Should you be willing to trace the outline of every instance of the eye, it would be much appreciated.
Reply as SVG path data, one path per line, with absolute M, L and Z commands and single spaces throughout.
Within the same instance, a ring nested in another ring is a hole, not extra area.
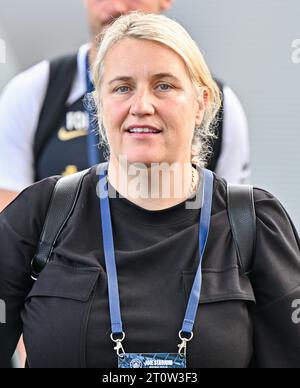
M 157 87 L 160 91 L 165 92 L 170 90 L 174 88 L 171 85 L 164 83 L 163 84 L 159 84 Z
M 121 86 L 117 88 L 116 87 L 115 92 L 117 92 L 119 94 L 125 94 L 129 92 L 129 87 L 127 86 Z

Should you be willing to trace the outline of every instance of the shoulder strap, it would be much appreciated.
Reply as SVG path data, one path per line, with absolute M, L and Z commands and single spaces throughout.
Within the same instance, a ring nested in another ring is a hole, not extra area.
M 239 263 L 243 274 L 250 274 L 252 267 L 252 262 L 256 241 L 256 218 L 253 193 L 253 187 L 246 185 L 232 185 L 228 184 L 227 189 L 227 198 L 228 214 L 229 218 L 234 241 L 237 249 Z
M 31 276 L 35 281 L 50 259 L 53 249 L 62 230 L 73 212 L 80 192 L 83 180 L 90 170 L 86 170 L 75 174 L 61 178 L 57 182 L 53 192 L 46 218 L 36 253 L 32 261 L 31 266 L 32 273 Z
M 47 91 L 41 111 L 38 124 L 34 142 L 34 156 L 35 166 L 37 166 L 38 161 L 45 145 L 53 132 L 57 127 L 65 109 L 66 102 L 69 96 L 76 73 L 77 69 L 77 54 L 66 56 L 57 59 L 50 62 L 50 72 Z

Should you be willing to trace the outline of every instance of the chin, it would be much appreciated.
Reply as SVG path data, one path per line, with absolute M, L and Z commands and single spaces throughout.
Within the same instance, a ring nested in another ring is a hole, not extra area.
M 161 160 L 163 159 L 153 155 L 133 155 L 127 154 L 127 159 L 129 164 L 134 164 L 138 163 L 147 165 L 147 167 L 151 167 L 149 166 L 153 163 L 155 163 L 155 164 L 164 162 L 164 160 Z

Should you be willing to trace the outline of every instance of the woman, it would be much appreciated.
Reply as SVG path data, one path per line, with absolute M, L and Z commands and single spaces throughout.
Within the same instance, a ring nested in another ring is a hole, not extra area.
M 93 74 L 96 89 L 95 98 L 102 137 L 108 142 L 109 166 L 94 167 L 85 175 L 74 211 L 61 233 L 49 262 L 35 283 L 31 279 L 31 260 L 35 253 L 57 177 L 47 179 L 27 189 L 0 215 L 0 297 L 6 302 L 7 324 L 0 326 L 1 346 L 7 356 L 11 354 L 23 330 L 29 367 L 115 367 L 125 365 L 134 367 L 160 365 L 178 367 L 300 367 L 300 326 L 295 323 L 295 301 L 300 299 L 300 260 L 299 239 L 290 219 L 278 201 L 270 193 L 257 189 L 254 193 L 257 218 L 257 238 L 252 271 L 246 276 L 240 268 L 227 214 L 226 182 L 203 169 L 207 155 L 214 117 L 220 103 L 219 91 L 196 44 L 182 27 L 166 17 L 135 13 L 119 19 L 107 30 L 102 40 Z M 194 204 L 203 191 L 202 209 L 187 204 Z M 117 192 L 115 198 L 107 198 L 107 179 L 109 192 Z M 201 273 L 203 277 L 200 301 L 198 297 L 201 286 Z M 95 188 L 100 191 L 100 206 Z

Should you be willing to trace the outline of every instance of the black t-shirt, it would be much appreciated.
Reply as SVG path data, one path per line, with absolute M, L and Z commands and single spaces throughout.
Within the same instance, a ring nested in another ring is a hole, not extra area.
M 7 323 L 0 326 L 0 347 L 3 353 L 12 353 L 19 335 L 23 330 L 29 367 L 117 367 L 117 358 L 110 337 L 110 325 L 107 292 L 107 277 L 105 268 L 100 220 L 99 200 L 96 195 L 97 175 L 94 167 L 86 177 L 74 212 L 61 235 L 50 262 L 35 283 L 30 279 L 30 262 L 35 252 L 55 183 L 58 178 L 49 178 L 25 190 L 0 216 L 0 298 L 7 303 Z M 249 278 L 240 272 L 227 214 L 226 195 L 226 181 L 215 177 L 210 235 L 203 261 L 203 287 L 192 341 L 188 346 L 187 357 L 188 367 L 280 367 L 300 367 L 300 326 L 297 322 L 296 300 L 300 300 L 300 244 L 295 228 L 279 202 L 271 194 L 255 188 L 255 201 L 257 216 L 257 239 L 253 270 Z M 199 210 L 187 210 L 185 203 L 160 211 L 147 211 L 124 199 L 110 199 L 120 294 L 122 319 L 126 337 L 123 345 L 127 353 L 177 353 L 179 341 L 178 333 L 181 328 L 190 292 L 199 260 Z

